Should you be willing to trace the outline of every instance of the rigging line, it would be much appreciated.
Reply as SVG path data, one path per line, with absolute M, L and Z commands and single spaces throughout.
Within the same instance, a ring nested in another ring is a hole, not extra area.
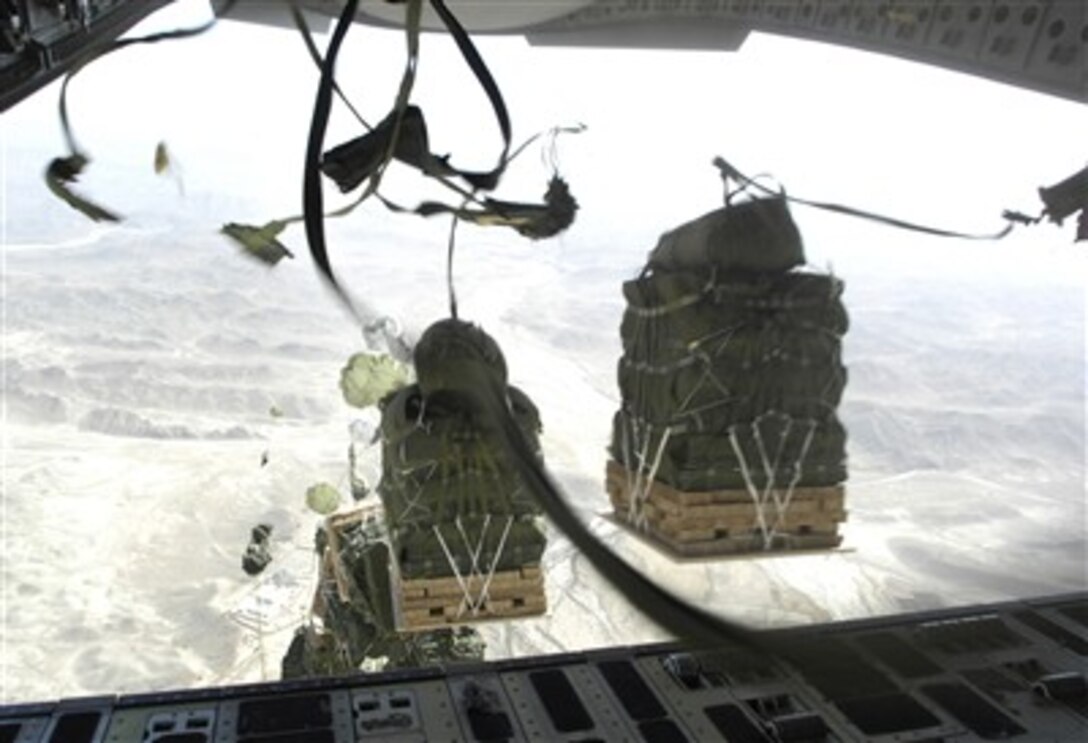
M 658 445 L 655 457 L 647 479 L 642 490 L 639 495 L 638 513 L 636 527 L 644 530 L 648 521 L 645 511 L 645 504 L 653 490 L 657 473 L 672 432 L 672 427 L 666 427 Z
M 525 437 L 504 405 L 501 385 L 480 371 L 475 369 L 463 390 L 479 404 L 482 413 L 502 431 L 499 440 L 509 459 L 548 518 L 561 530 L 597 571 L 633 605 L 638 607 L 657 624 L 684 642 L 707 646 L 719 646 L 724 643 L 733 643 L 771 653 L 780 652 L 775 640 L 755 632 L 744 625 L 716 616 L 677 597 L 638 572 L 589 531 L 573 512 L 555 482 L 536 458 Z
M 716 343 L 719 345 L 714 346 L 710 352 L 711 355 L 715 357 L 723 355 L 728 346 L 729 342 L 732 338 L 743 325 L 741 322 L 736 324 L 714 330 L 694 339 L 687 344 L 688 350 L 692 352 L 702 351 L 704 347 Z
M 711 375 L 707 364 L 703 367 L 702 374 L 697 382 L 691 386 L 692 387 L 678 407 L 676 412 L 681 415 L 689 412 L 691 403 L 694 399 L 702 390 L 704 384 Z
M 305 180 L 310 174 L 311 167 L 317 169 L 314 177 L 318 183 L 316 187 L 320 192 L 320 168 L 324 137 L 331 109 L 331 92 L 337 88 L 333 72 L 342 39 L 355 16 L 349 16 L 348 10 L 357 6 L 359 0 L 350 0 L 337 22 L 325 59 L 318 59 L 322 70 L 307 149 L 304 182 L 304 211 L 303 216 L 286 221 L 296 221 L 301 218 L 307 222 L 307 236 L 315 262 L 318 258 L 311 240 L 310 211 L 306 195 L 308 187 Z M 409 94 L 414 83 L 416 65 L 418 58 L 421 6 L 422 0 L 409 0 L 406 10 L 406 25 L 409 53 L 394 109 L 397 115 L 387 151 L 359 197 L 343 206 L 323 215 L 324 218 L 338 218 L 350 213 L 372 195 L 376 195 L 392 211 L 408 211 L 384 200 L 377 192 L 384 171 L 393 157 L 398 140 Z M 331 277 L 331 266 L 326 273 L 324 265 L 319 265 L 321 271 L 331 283 L 340 298 L 347 303 L 353 315 L 359 320 L 359 314 Z M 437 178 L 445 185 L 461 193 L 462 189 L 442 178 Z M 320 125 L 320 136 L 315 145 L 314 136 L 318 122 Z M 323 209 L 323 195 L 315 204 Z M 319 122 L 319 103 L 323 103 L 323 111 Z M 324 251 L 323 225 L 321 231 L 321 246 Z M 341 34 L 341 23 L 347 22 Z M 311 148 L 318 150 L 311 157 Z M 327 252 L 323 262 L 328 263 Z
M 290 9 L 292 18 L 303 39 L 304 43 L 311 58 L 320 71 L 322 64 L 321 56 L 313 39 L 312 34 L 303 14 L 295 2 L 290 2 Z M 374 129 L 362 116 L 343 92 L 339 85 L 334 80 L 332 84 L 334 92 L 347 107 L 357 120 L 368 132 Z
M 656 348 L 657 342 L 656 324 L 652 319 L 648 319 L 640 315 L 636 314 L 630 352 L 625 351 L 623 362 L 627 363 L 634 377 L 633 397 L 636 404 L 641 409 L 636 411 L 640 417 L 651 418 L 651 410 L 647 393 L 648 381 L 640 368 L 634 364 L 627 361 L 626 356 L 633 355 L 638 356 L 640 346 L 647 357 L 651 355 Z M 637 438 L 635 443 L 637 456 L 638 443 Z
M 456 229 L 460 220 L 456 212 L 451 217 L 451 223 L 448 240 L 447 261 L 447 286 L 450 310 L 450 314 L 453 319 L 458 319 L 457 307 L 458 308 L 453 275 L 453 266 L 456 241 Z M 467 198 L 462 204 L 460 208 L 463 210 L 468 204 Z
M 429 507 L 419 504 L 424 494 L 424 486 L 422 482 L 417 481 L 414 477 L 410 478 L 405 477 L 400 481 L 398 490 L 403 494 L 401 498 L 405 505 L 404 509 L 399 513 L 398 521 L 406 522 L 407 518 L 412 511 L 417 509 L 423 512 L 424 517 L 431 515 L 431 511 Z M 407 494 L 409 482 L 414 488 L 413 497 L 409 498 Z M 424 480 L 431 478 L 429 474 Z
M 81 153 L 75 142 L 71 129 L 67 106 L 67 91 L 70 80 L 85 66 L 92 61 L 129 46 L 137 44 L 157 43 L 162 41 L 189 38 L 205 33 L 217 24 L 219 17 L 214 15 L 211 19 L 197 26 L 153 33 L 145 36 L 114 40 L 101 49 L 92 49 L 83 56 L 64 77 L 61 88 L 59 104 L 59 111 L 62 131 L 70 151 L 73 155 Z M 218 16 L 226 16 L 238 0 L 227 0 Z
M 773 500 L 776 512 L 776 520 L 781 518 L 783 513 L 779 495 L 775 486 L 780 462 L 789 436 L 792 431 L 793 421 L 792 417 L 782 414 L 786 419 L 784 430 L 780 433 L 778 445 L 772 462 L 768 458 L 765 444 L 762 434 L 761 425 L 766 416 L 760 416 L 757 422 L 753 423 L 753 429 L 754 435 L 767 479 L 767 484 L 764 491 L 764 502 L 769 498 Z
M 712 371 L 712 358 L 700 351 L 691 354 L 686 358 L 694 358 L 703 363 L 702 373 L 698 381 L 693 385 L 678 409 L 678 414 L 682 416 L 698 415 L 703 411 L 709 410 L 721 405 L 732 403 L 735 398 L 733 394 Z M 703 392 L 704 386 L 709 379 L 712 387 L 716 388 L 721 398 L 713 398 L 709 401 L 704 401 L 699 407 L 691 407 L 696 397 Z
M 629 522 L 635 519 L 637 495 L 638 491 L 641 486 L 642 464 L 645 453 L 642 445 L 643 437 L 643 423 L 640 418 L 637 423 L 632 419 L 633 457 L 628 461 L 632 474 L 632 480 L 627 494 L 628 502 L 627 512 Z
M 772 464 L 768 457 L 762 434 L 761 425 L 766 415 L 761 415 L 751 423 L 753 439 L 765 474 L 766 482 L 761 493 L 761 508 L 765 510 L 773 502 L 776 514 L 779 512 L 777 493 L 775 486 L 777 471 L 777 460 Z M 764 550 L 770 549 L 777 531 L 772 525 L 764 536 Z
M 478 603 L 474 609 L 475 615 L 487 600 L 490 586 L 496 573 L 499 562 L 505 547 L 506 542 L 514 521 L 514 515 L 509 515 L 491 564 L 478 598 Z
M 430 0 L 431 6 L 443 21 L 473 73 L 483 88 L 491 104 L 503 138 L 503 148 L 496 167 L 488 173 L 481 174 L 476 178 L 479 182 L 472 184 L 476 187 L 491 190 L 496 186 L 507 164 L 512 135 L 510 117 L 501 93 L 490 72 L 466 31 L 446 6 L 444 0 Z
M 472 605 L 472 599 L 471 594 L 462 576 L 461 572 L 440 531 L 437 524 L 432 524 L 432 529 L 442 549 L 454 577 L 463 594 L 462 602 L 458 609 L 457 618 L 464 614 L 464 610 Z
M 1016 221 L 1003 214 L 1008 223 L 1001 231 L 985 235 L 964 233 L 921 225 L 835 203 L 814 201 L 787 195 L 784 190 L 776 192 L 743 175 L 721 157 L 715 157 L 713 163 L 721 172 L 723 179 L 734 179 L 766 194 L 795 203 L 844 215 L 866 219 L 894 227 L 942 237 L 948 237 L 972 240 L 1000 240 L 1011 232 Z
M 408 59 L 397 98 L 394 105 L 394 110 L 397 114 L 389 147 L 385 156 L 358 197 L 339 208 L 324 215 L 330 218 L 337 218 L 349 214 L 371 196 L 375 196 L 390 210 L 396 213 L 418 213 L 418 209 L 410 209 L 399 205 L 383 197 L 378 190 L 384 172 L 393 158 L 400 133 L 404 114 L 407 108 L 408 95 L 414 82 L 415 72 L 418 57 L 421 17 L 420 0 L 410 0 L 406 13 L 406 29 L 408 40 Z M 427 172 L 426 175 L 433 178 L 447 188 L 457 193 L 474 205 L 484 208 L 488 205 L 477 198 L 473 192 L 460 186 L 445 175 Z
M 628 513 L 629 517 L 633 522 L 637 517 L 637 512 L 640 499 L 640 494 L 643 488 L 645 479 L 645 468 L 653 435 L 653 424 L 646 424 L 645 429 L 645 439 L 640 451 L 636 451 L 636 455 L 638 462 L 638 470 L 636 471 L 635 486 L 629 497 L 629 506 Z
M 518 146 L 514 150 L 506 159 L 507 166 L 511 163 L 526 149 L 535 141 L 545 135 L 551 135 L 552 139 L 551 148 L 555 149 L 555 140 L 558 134 L 563 133 L 575 134 L 584 132 L 587 128 L 585 124 L 579 123 L 571 126 L 559 127 L 555 127 L 537 132 L 529 137 Z M 558 170 L 554 162 L 551 164 L 553 170 Z
M 803 462 L 813 439 L 816 427 L 816 421 L 808 418 L 807 422 L 809 426 L 807 433 L 800 452 L 797 459 L 794 464 L 794 472 L 789 483 L 783 505 L 781 515 L 775 525 L 776 530 L 780 522 L 784 522 L 786 514 L 792 501 L 796 487 L 802 476 L 803 466 Z
M 703 354 L 703 358 L 707 359 L 705 368 L 705 379 L 709 379 L 712 384 L 721 395 L 724 400 L 731 401 L 735 400 L 737 396 L 717 375 L 713 373 L 712 368 L 709 361 L 709 357 Z
M 749 469 L 746 457 L 741 448 L 737 434 L 738 424 L 734 424 L 728 427 L 730 443 L 738 463 L 747 490 L 753 502 L 756 515 L 757 525 L 766 545 L 768 537 L 768 531 L 763 507 Z
M 620 445 L 623 458 L 624 474 L 626 489 L 628 496 L 633 492 L 634 478 L 631 439 L 633 435 L 631 428 L 634 424 L 629 420 L 630 416 L 627 411 L 621 408 L 621 415 L 620 419 L 621 431 L 621 436 Z
M 454 522 L 457 529 L 461 537 L 466 553 L 469 557 L 471 562 L 469 578 L 480 577 L 482 573 L 479 567 L 479 559 L 482 552 L 491 519 L 491 515 L 489 512 L 485 517 L 475 548 L 473 548 L 468 537 L 459 514 L 455 517 Z
M 422 0 L 407 0 L 405 15 L 407 58 L 394 106 L 395 117 L 392 134 L 383 161 L 374 172 L 356 205 L 377 191 L 385 170 L 393 159 L 399 142 L 405 113 L 407 109 L 409 97 L 414 85 L 419 56 L 419 41 L 421 29 Z

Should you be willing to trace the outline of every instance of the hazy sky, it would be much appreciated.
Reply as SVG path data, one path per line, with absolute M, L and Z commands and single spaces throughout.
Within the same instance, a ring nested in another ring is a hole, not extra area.
M 582 207 L 574 228 L 557 242 L 564 254 L 615 252 L 636 269 L 660 233 L 719 204 L 721 189 L 710 159 L 718 153 L 748 173 L 768 172 L 798 196 L 837 201 L 951 229 L 988 232 L 1003 226 L 999 216 L 1006 207 L 1036 213 L 1041 207 L 1035 189 L 1071 175 L 1088 160 L 1088 107 L 981 79 L 849 49 L 755 34 L 738 53 L 531 48 L 522 38 L 480 38 L 478 44 L 505 94 L 518 140 L 551 126 L 583 122 L 587 132 L 559 139 L 559 163 Z M 124 50 L 87 68 L 72 82 L 70 106 L 77 139 L 96 158 L 80 187 L 138 225 L 218 224 L 226 220 L 261 221 L 300 209 L 301 165 L 318 74 L 294 31 L 226 22 L 201 38 Z M 962 269 L 1066 281 L 1083 279 L 1082 249 L 1071 246 L 1073 228 L 1036 227 L 998 245 L 927 239 L 797 208 L 811 261 L 847 270 L 855 262 L 912 275 L 948 260 Z M 56 115 L 58 85 L 52 85 L 0 117 L 3 153 L 4 239 L 9 244 L 78 238 L 92 228 L 80 215 L 47 196 L 39 174 L 47 158 L 64 150 Z M 435 152 L 450 152 L 458 165 L 489 167 L 501 146 L 488 104 L 449 39 L 430 33 L 424 37 L 415 100 L 426 110 Z M 347 37 L 338 70 L 340 83 L 368 118 L 377 122 L 390 108 L 404 61 L 402 34 L 356 26 Z M 514 200 L 539 199 L 550 172 L 532 149 L 512 167 L 498 196 Z M 373 210 L 342 228 L 360 234 L 391 229 L 443 240 L 446 226 Z M 151 156 L 157 141 L 166 140 L 183 168 L 187 195 L 181 200 L 174 184 L 152 175 Z M 142 31 L 190 24 L 205 4 L 193 0 L 145 21 Z M 410 205 L 420 197 L 418 178 L 397 175 L 387 181 L 386 195 Z M 340 106 L 326 141 L 329 147 L 361 131 Z M 483 240 L 520 240 L 502 229 L 478 237 Z M 301 228 L 291 238 L 302 247 Z M 327 202 L 340 199 L 330 186 Z

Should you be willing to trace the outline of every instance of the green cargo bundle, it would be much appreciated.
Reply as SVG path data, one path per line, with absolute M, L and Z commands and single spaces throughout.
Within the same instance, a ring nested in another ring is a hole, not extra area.
M 677 433 L 674 427 L 646 427 L 639 431 L 636 420 L 621 411 L 616 417 L 611 448 L 614 459 L 621 463 L 646 461 L 641 473 L 646 477 L 652 469 L 654 479 L 683 492 L 746 489 L 750 484 L 760 491 L 769 486 L 786 487 L 790 485 L 815 487 L 838 484 L 846 479 L 845 450 L 846 431 L 834 415 L 821 420 L 772 414 L 709 433 Z
M 727 341 L 739 329 L 763 329 L 767 331 L 792 332 L 817 344 L 824 340 L 836 343 L 848 329 L 848 319 L 841 301 L 843 282 L 835 277 L 801 272 L 782 274 L 735 273 L 727 274 L 713 271 L 708 275 L 688 270 L 663 273 L 658 269 L 624 284 L 623 290 L 627 305 L 621 328 L 625 354 L 654 358 L 663 363 L 682 359 L 697 350 L 715 349 Z M 803 349 L 789 343 L 779 346 L 779 351 L 803 354 Z M 745 345 L 746 351 L 756 339 L 749 337 Z
M 823 417 L 833 413 L 841 399 L 847 375 L 836 355 L 823 365 L 799 365 L 775 358 L 747 365 L 731 364 L 727 357 L 692 356 L 690 361 L 664 367 L 655 367 L 625 358 L 621 360 L 618 377 L 620 391 L 624 400 L 631 401 L 626 410 L 636 418 L 659 426 L 685 423 L 685 419 L 696 414 L 717 419 L 721 431 L 738 422 L 747 422 L 768 411 L 776 411 L 799 417 Z
M 784 543 L 772 525 L 793 523 L 781 518 L 768 522 L 764 512 L 774 502 L 779 509 L 800 489 L 821 501 L 834 497 L 830 488 L 846 480 L 845 431 L 836 414 L 848 377 L 841 361 L 841 340 L 849 325 L 842 299 L 843 282 L 832 276 L 801 270 L 805 259 L 800 236 L 783 198 L 769 198 L 728 205 L 663 235 L 642 275 L 622 287 L 627 304 L 621 328 L 624 353 L 617 367 L 622 404 L 614 419 L 610 456 L 628 474 L 612 488 L 630 501 L 631 508 L 617 508 L 617 515 L 652 534 L 655 526 L 641 511 L 655 492 L 716 493 L 708 502 L 727 502 L 739 495 L 751 500 L 753 519 L 765 547 Z M 734 540 L 722 540 L 719 553 L 743 551 Z M 684 534 L 699 533 L 697 517 L 687 516 Z M 690 553 L 709 554 L 715 550 L 704 546 Z M 651 505 L 649 513 L 663 512 Z
M 506 460 L 494 432 L 480 429 L 478 420 L 467 414 L 454 398 L 436 394 L 425 398 L 418 385 L 407 386 L 382 401 L 382 477 L 377 489 L 384 505 L 394 551 L 402 579 L 433 578 L 508 570 L 539 562 L 546 543 L 539 509 Z M 516 421 L 537 451 L 540 422 L 536 407 L 519 389 L 508 387 L 509 401 Z

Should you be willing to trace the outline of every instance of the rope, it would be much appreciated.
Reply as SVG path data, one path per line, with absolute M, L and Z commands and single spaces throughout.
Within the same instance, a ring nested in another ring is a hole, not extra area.
M 467 33 L 442 0 L 430 0 L 431 6 L 439 16 L 450 33 L 470 68 L 485 92 L 490 102 L 503 138 L 503 148 L 496 167 L 489 172 L 476 174 L 463 172 L 460 175 L 475 188 L 492 191 L 497 185 L 507 165 L 512 136 L 510 118 L 500 91 L 491 74 Z
M 661 461 L 672 431 L 671 427 L 666 427 L 659 441 L 655 457 L 647 478 L 643 482 L 643 486 L 640 491 L 636 493 L 637 503 L 635 524 L 637 528 L 644 529 L 648 523 L 644 508 L 647 500 L 653 488 Z
M 407 518 L 412 511 L 417 509 L 423 512 L 424 517 L 432 514 L 431 510 L 427 505 L 419 503 L 423 496 L 424 484 L 432 478 L 437 467 L 437 463 L 432 461 L 426 465 L 430 470 L 420 481 L 413 477 L 404 477 L 403 473 L 410 470 L 395 470 L 396 481 L 396 491 L 402 493 L 402 499 L 405 503 L 405 507 L 398 519 L 402 523 L 408 523 Z M 414 491 L 411 498 L 407 494 L 409 482 L 413 487 Z M 404 455 L 402 450 L 401 454 L 402 460 Z
M 740 184 L 742 189 L 752 188 L 774 197 L 784 199 L 790 202 L 849 216 L 865 219 L 897 228 L 938 236 L 972 240 L 1000 240 L 1010 233 L 1015 224 L 1024 222 L 1023 216 L 1007 211 L 1001 216 L 1008 222 L 1002 230 L 988 234 L 972 234 L 920 225 L 895 218 L 835 203 L 815 201 L 787 195 L 784 190 L 775 191 L 742 174 L 721 157 L 716 157 L 712 162 L 720 170 L 721 175 L 727 186 L 730 180 L 734 180 Z M 727 201 L 734 195 L 735 191 L 728 194 Z
M 467 554 L 469 555 L 471 563 L 470 568 L 470 575 L 479 575 L 479 557 L 482 551 L 488 529 L 490 524 L 491 516 L 489 512 L 485 517 L 476 548 L 474 550 L 470 544 L 462 522 L 460 516 L 456 516 L 454 521 L 462 539 Z
M 757 524 L 766 544 L 768 530 L 759 495 L 757 491 L 748 466 L 746 457 L 741 449 L 736 431 L 740 424 L 734 424 L 729 427 L 729 440 L 740 467 L 743 480 L 755 507 Z
M 647 425 L 645 439 L 640 451 L 636 451 L 637 467 L 635 478 L 634 487 L 629 497 L 628 518 L 633 522 L 637 516 L 637 506 L 638 494 L 642 489 L 646 462 L 652 437 L 653 425 Z M 636 446 L 640 443 L 636 439 Z
M 794 463 L 794 473 L 789 483 L 785 499 L 778 518 L 775 525 L 776 529 L 783 521 L 791 503 L 796 487 L 802 476 L 803 463 L 815 434 L 816 425 L 816 421 L 812 419 L 807 419 L 809 427 L 800 452 Z
M 785 430 L 781 433 L 773 463 L 769 460 L 761 429 L 762 422 L 767 416 L 761 414 L 751 425 L 754 438 L 766 479 L 766 484 L 763 491 L 762 500 L 765 507 L 768 502 L 773 502 L 776 514 L 776 523 L 783 518 L 783 509 L 775 486 L 779 463 L 794 420 L 787 416 Z M 769 538 L 772 542 L 777 530 L 772 526 Z M 770 549 L 771 543 L 765 538 L 765 549 Z
M 322 65 L 322 59 L 314 41 L 308 24 L 303 14 L 295 2 L 290 2 L 290 10 L 293 21 L 303 39 L 304 43 L 311 58 L 320 71 Z M 368 131 L 374 129 L 361 115 L 334 80 L 332 84 L 333 90 L 361 125 Z
M 474 549 L 471 545 L 459 517 L 455 521 L 471 561 L 471 566 L 467 574 L 467 582 L 437 524 L 432 525 L 432 529 L 445 556 L 451 571 L 462 593 L 462 600 L 456 616 L 461 617 L 467 609 L 475 618 L 488 599 L 489 589 L 498 568 L 514 519 L 513 515 L 508 516 L 497 546 L 486 574 L 479 569 L 479 558 L 482 553 L 491 522 L 488 513 Z M 482 579 L 481 587 L 476 596 L 472 596 L 471 583 L 473 578 Z
M 457 616 L 460 616 L 465 605 L 471 605 L 472 601 L 471 594 L 462 576 L 461 572 L 440 531 L 437 524 L 432 524 L 432 529 L 446 557 L 453 576 L 461 590 L 463 595 L 463 602 Z
M 324 202 L 321 186 L 320 164 L 324 138 L 330 118 L 335 65 L 343 41 L 354 20 L 359 0 L 347 0 L 335 27 L 326 56 L 321 65 L 321 75 L 313 110 L 305 157 L 303 185 L 303 215 L 307 240 L 311 255 L 320 273 L 350 313 L 362 324 L 363 319 L 354 302 L 336 280 L 328 255 L 323 224 Z
M 459 222 L 459 218 L 456 213 L 451 216 L 451 223 L 448 240 L 447 263 L 447 286 L 450 310 L 450 314 L 453 319 L 458 319 L 457 302 L 453 276 L 453 266 L 456 241 L 456 230 Z M 468 203 L 467 198 L 462 204 L 462 210 Z
M 514 519 L 513 515 L 507 516 L 507 521 L 502 534 L 486 578 L 483 584 L 480 595 L 480 602 L 474 610 L 474 615 L 488 598 L 489 588 L 495 574 L 509 534 L 511 530 Z

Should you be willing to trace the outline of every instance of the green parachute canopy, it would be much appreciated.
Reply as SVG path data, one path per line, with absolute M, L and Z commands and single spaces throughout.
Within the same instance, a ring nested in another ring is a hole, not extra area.
M 294 258 L 293 254 L 277 239 L 279 234 L 286 228 L 288 222 L 281 220 L 274 220 L 261 227 L 237 223 L 228 223 L 221 228 L 221 233 L 232 239 L 248 255 L 270 266 L 275 266 L 283 257 Z
M 306 493 L 306 503 L 309 508 L 319 514 L 323 515 L 327 515 L 335 511 L 339 507 L 341 500 L 340 492 L 333 486 L 327 483 L 319 483 L 310 487 Z
M 385 354 L 374 354 L 362 352 L 353 355 L 341 372 L 340 386 L 345 401 L 353 407 L 364 408 L 375 404 L 389 393 L 408 384 L 410 376 L 408 366 Z

